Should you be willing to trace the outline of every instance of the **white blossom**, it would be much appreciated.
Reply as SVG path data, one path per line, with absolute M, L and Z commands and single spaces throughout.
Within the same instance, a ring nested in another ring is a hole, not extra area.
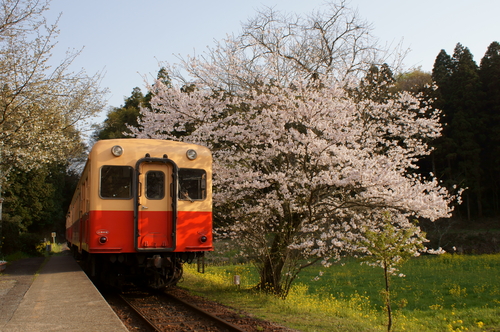
M 276 52 L 262 50 L 258 44 L 245 44 L 246 38 L 228 38 L 204 57 L 183 59 L 183 69 L 194 79 L 170 87 L 157 80 L 152 87 L 151 110 L 141 110 L 140 129 L 131 128 L 135 136 L 186 141 L 208 146 L 213 152 L 214 168 L 214 202 L 218 220 L 224 223 L 218 233 L 231 239 L 245 249 L 253 260 L 263 265 L 270 261 L 271 251 L 280 245 L 280 251 L 272 254 L 290 270 L 300 270 L 303 258 L 321 262 L 326 266 L 345 252 L 370 254 L 368 244 L 362 246 L 363 234 L 368 230 L 376 234 L 382 234 L 380 216 L 387 211 L 396 216 L 392 225 L 403 231 L 414 232 L 406 240 L 409 248 L 423 241 L 424 235 L 409 221 L 418 218 L 436 219 L 450 216 L 452 198 L 434 177 L 426 178 L 416 174 L 417 159 L 432 152 L 427 143 L 440 135 L 439 112 L 428 107 L 420 97 L 403 92 L 384 102 L 355 99 L 348 90 L 359 85 L 358 77 L 346 75 L 354 69 L 349 67 L 321 68 L 316 80 L 311 79 L 311 72 L 302 72 Z M 191 87 L 187 93 L 182 87 Z

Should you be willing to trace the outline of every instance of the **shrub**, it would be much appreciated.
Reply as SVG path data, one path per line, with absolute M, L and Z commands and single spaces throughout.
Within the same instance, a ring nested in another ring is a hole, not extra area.
M 1 252 L 6 255 L 8 255 L 21 250 L 20 237 L 19 238 L 20 230 L 19 225 L 14 221 L 7 219 L 3 221 L 1 238 Z
M 40 240 L 39 235 L 31 233 L 24 233 L 19 236 L 20 246 L 20 250 L 25 253 L 31 256 L 40 256 L 42 255 L 43 245 Z

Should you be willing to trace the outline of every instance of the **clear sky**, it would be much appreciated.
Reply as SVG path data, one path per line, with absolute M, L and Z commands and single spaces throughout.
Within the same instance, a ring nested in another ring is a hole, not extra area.
M 150 0 L 52 0 L 51 9 L 46 16 L 51 22 L 61 13 L 59 24 L 60 33 L 54 59 L 62 57 L 67 49 L 85 49 L 74 63 L 74 70 L 84 69 L 90 74 L 102 71 L 105 75 L 101 85 L 109 88 L 108 105 L 115 107 L 121 106 L 134 87 L 140 87 L 145 94 L 143 77 L 148 76 L 150 82 L 159 70 L 158 61 L 178 62 L 176 55 L 182 56 L 202 53 L 209 46 L 213 46 L 214 40 L 219 40 L 232 33 L 240 32 L 241 23 L 254 16 L 257 9 L 269 6 L 281 11 L 307 14 L 322 7 L 324 0 Z M 458 42 L 469 48 L 478 64 L 492 41 L 500 41 L 500 0 L 349 0 L 349 6 L 358 10 L 359 16 L 373 25 L 373 33 L 382 44 L 397 44 L 401 41 L 405 48 L 411 49 L 405 60 L 405 68 L 420 67 L 426 71 L 431 71 L 436 55 L 444 48 L 450 56 Z

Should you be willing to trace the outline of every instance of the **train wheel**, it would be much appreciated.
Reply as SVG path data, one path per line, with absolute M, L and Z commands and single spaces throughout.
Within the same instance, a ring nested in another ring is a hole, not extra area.
M 146 272 L 146 273 L 148 280 L 147 282 L 149 287 L 153 289 L 158 290 L 163 289 L 167 287 L 168 283 L 166 276 L 162 273 L 164 271 L 158 271 L 159 269 L 148 268 Z
M 146 268 L 144 272 L 146 276 L 148 286 L 154 289 L 161 289 L 176 284 L 182 276 L 182 262 L 174 256 L 175 257 L 163 257 L 160 255 L 155 255 L 147 259 Z
M 183 272 L 182 264 L 178 262 L 177 264 L 166 267 L 159 268 L 152 266 L 146 268 L 147 283 L 150 288 L 157 289 L 163 289 L 167 287 L 176 285 L 182 276 Z

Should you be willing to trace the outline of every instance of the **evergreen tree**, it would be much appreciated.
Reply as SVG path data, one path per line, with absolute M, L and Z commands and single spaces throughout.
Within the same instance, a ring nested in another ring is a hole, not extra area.
M 450 133 L 455 139 L 457 153 L 459 178 L 464 178 L 464 184 L 468 189 L 465 193 L 465 200 L 468 216 L 470 220 L 473 207 L 472 205 L 475 200 L 476 206 L 476 213 L 478 217 L 482 217 L 483 213 L 483 192 L 482 181 L 481 148 L 484 138 L 482 129 L 484 120 L 480 111 L 481 89 L 481 83 L 479 77 L 479 69 L 468 49 L 458 43 L 453 57 L 454 63 L 454 71 L 451 77 L 452 94 L 449 101 L 450 107 L 455 113 L 455 117 L 450 124 Z
M 108 113 L 107 118 L 102 125 L 97 127 L 93 135 L 95 140 L 106 139 L 131 137 L 126 133 L 131 133 L 127 126 L 138 127 L 138 120 L 140 117 L 140 112 L 141 108 L 151 109 L 150 101 L 153 96 L 151 90 L 144 96 L 139 87 L 135 87 L 132 92 L 130 97 L 126 98 L 123 106 L 114 108 Z M 171 87 L 171 83 L 170 78 L 165 68 L 162 67 L 157 74 L 157 80 L 166 86 Z
M 172 87 L 171 80 L 166 68 L 162 67 L 161 67 L 157 75 L 157 80 L 159 81 L 163 84 L 168 87 Z M 143 100 L 143 105 L 149 109 L 151 109 L 150 101 L 153 96 L 152 92 L 150 91 L 154 89 L 150 89 L 146 95 Z
M 355 95 L 358 100 L 371 100 L 377 102 L 385 102 L 390 99 L 392 95 L 391 92 L 395 79 L 392 71 L 388 65 L 385 63 L 381 66 L 372 65 L 361 82 L 359 86 L 355 91 Z
M 470 220 L 473 207 L 469 204 L 473 201 L 476 202 L 474 210 L 478 216 L 482 216 L 482 196 L 483 190 L 481 178 L 482 174 L 481 161 L 481 145 L 484 140 L 482 129 L 483 119 L 480 112 L 481 84 L 479 77 L 479 69 L 468 49 L 460 44 L 457 44 L 452 58 L 448 56 L 444 50 L 440 52 L 435 61 L 432 76 L 438 87 L 434 106 L 442 110 L 443 136 L 440 140 L 436 141 L 434 157 L 437 175 L 442 178 L 449 187 L 456 185 L 469 189 L 465 192 L 467 216 Z
M 140 88 L 135 87 L 132 92 L 130 97 L 126 98 L 123 106 L 114 108 L 108 113 L 107 118 L 101 126 L 95 131 L 94 136 L 97 140 L 106 139 L 122 138 L 129 137 L 125 134 L 130 132 L 126 125 L 137 127 L 138 125 L 137 120 L 140 114 L 140 107 L 144 105 L 144 96 L 142 93 Z
M 436 98 L 434 105 L 437 108 L 443 110 L 448 108 L 446 104 L 447 99 L 449 92 L 449 84 L 451 77 L 453 69 L 452 61 L 451 57 L 447 54 L 445 50 L 441 50 L 436 58 L 432 72 L 432 80 L 438 87 L 433 96 Z M 447 112 L 446 114 L 442 113 L 442 123 L 451 122 L 452 112 Z
M 488 194 L 486 195 L 489 199 L 489 206 L 494 213 L 500 212 L 500 44 L 497 42 L 492 42 L 489 46 L 484 56 L 481 60 L 479 74 L 481 79 L 483 90 L 483 97 L 482 112 L 485 118 L 485 123 L 484 130 L 487 139 L 484 145 L 483 156 L 485 179 L 484 184 Z

